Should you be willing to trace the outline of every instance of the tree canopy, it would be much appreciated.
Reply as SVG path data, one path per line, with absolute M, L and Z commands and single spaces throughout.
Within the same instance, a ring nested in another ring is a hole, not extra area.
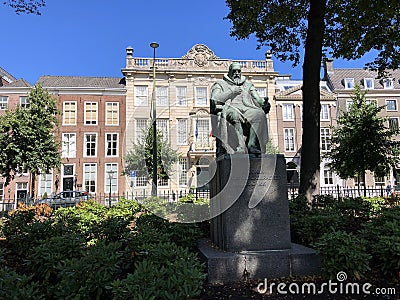
M 6 114 L 0 117 L 0 172 L 6 179 L 6 185 L 13 179 L 15 175 L 23 170 L 29 171 L 32 176 L 32 184 L 31 188 L 34 189 L 33 183 L 36 175 L 43 173 L 47 173 L 54 168 L 59 168 L 61 164 L 60 143 L 56 140 L 55 133 L 58 123 L 57 115 L 61 113 L 57 109 L 57 102 L 50 94 L 39 85 L 36 85 L 31 91 L 28 96 L 29 107 L 24 107 L 18 106 L 6 112 Z
M 150 180 L 153 170 L 153 128 L 151 125 L 144 133 L 143 138 L 138 140 L 137 143 L 133 144 L 133 148 L 127 152 L 124 159 L 125 163 L 124 170 L 125 174 L 129 174 L 132 170 L 136 171 L 137 176 L 146 178 L 146 180 Z M 167 141 L 163 137 L 161 131 L 157 131 L 157 175 L 158 179 L 168 179 L 172 171 L 172 166 L 179 158 L 179 153 L 175 150 L 173 150 Z
M 29 14 L 34 14 L 39 15 L 41 14 L 40 9 L 46 5 L 46 1 L 44 0 L 8 0 L 3 2 L 3 4 L 8 6 L 12 8 L 18 14 L 22 13 Z
M 306 195 L 309 201 L 313 193 L 318 192 L 320 152 L 319 145 L 320 126 L 319 122 L 320 104 L 320 95 L 319 86 L 321 65 L 323 57 L 329 55 L 334 58 L 356 59 L 373 50 L 377 52 L 376 59 L 366 65 L 377 70 L 382 74 L 388 69 L 398 68 L 400 63 L 400 13 L 400 2 L 396 0 L 289 0 L 271 0 L 267 1 L 251 0 L 225 0 L 230 10 L 226 18 L 232 22 L 231 35 L 239 39 L 247 38 L 253 34 L 257 37 L 258 47 L 267 46 L 277 58 L 283 61 L 290 60 L 295 66 L 301 62 L 301 56 L 304 48 L 303 75 L 303 117 L 302 160 L 299 192 Z
M 400 142 L 395 140 L 394 136 L 399 133 L 398 129 L 387 127 L 388 119 L 379 115 L 379 113 L 384 107 L 378 107 L 376 103 L 367 101 L 366 96 L 367 91 L 361 91 L 357 85 L 351 100 L 354 101 L 349 106 L 348 111 L 343 112 L 337 121 L 337 125 L 333 131 L 331 141 L 331 151 L 326 155 L 330 160 L 329 166 L 334 171 L 342 178 L 356 177 L 361 176 L 364 180 L 367 169 L 380 177 L 388 175 L 391 168 L 399 162 L 400 146 Z

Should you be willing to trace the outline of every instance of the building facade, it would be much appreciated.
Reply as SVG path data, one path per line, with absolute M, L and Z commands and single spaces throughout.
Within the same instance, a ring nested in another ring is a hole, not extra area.
M 355 86 L 359 86 L 362 90 L 367 91 L 366 97 L 367 101 L 374 101 L 378 106 L 382 106 L 385 108 L 381 111 L 381 115 L 388 118 L 387 126 L 397 129 L 399 128 L 399 123 L 400 113 L 399 109 L 400 97 L 400 70 L 389 70 L 386 77 L 380 78 L 377 72 L 366 69 L 333 69 L 333 60 L 327 59 L 324 63 L 324 77 L 327 82 L 330 89 L 335 93 L 337 99 L 338 115 L 342 111 L 347 111 L 349 105 L 352 101 L 352 97 Z M 377 187 L 390 185 L 392 187 L 400 185 L 400 166 L 393 166 L 392 171 L 384 177 L 376 177 L 373 173 L 367 172 L 366 187 Z M 364 182 L 358 182 L 357 178 L 341 181 L 342 186 L 363 186 Z
M 262 97 L 268 97 L 272 100 L 275 90 L 275 79 L 277 75 L 273 66 L 272 56 L 267 52 L 265 60 L 243 60 L 221 59 L 214 54 L 206 45 L 198 44 L 189 49 L 181 58 L 156 58 L 154 62 L 156 69 L 155 81 L 157 128 L 162 131 L 164 137 L 170 144 L 173 149 L 177 149 L 182 156 L 167 180 L 157 182 L 159 194 L 167 191 L 178 192 L 192 188 L 206 189 L 210 177 L 209 166 L 215 155 L 215 142 L 211 132 L 210 109 L 209 98 L 211 86 L 228 72 L 229 65 L 233 62 L 239 62 L 242 67 L 242 74 L 248 78 L 255 86 Z M 150 113 L 152 109 L 151 103 L 153 88 L 153 58 L 146 58 L 134 57 L 132 47 L 127 47 L 126 52 L 126 65 L 122 72 L 126 79 L 126 113 L 127 121 L 126 136 L 124 146 L 128 152 L 136 141 L 143 137 L 143 131 L 151 122 Z M 151 188 L 149 183 L 145 178 L 134 177 L 131 190 L 135 193 L 149 193 Z M 268 118 L 270 136 L 274 141 L 278 140 L 275 120 Z M 274 105 L 269 115 L 275 116 Z

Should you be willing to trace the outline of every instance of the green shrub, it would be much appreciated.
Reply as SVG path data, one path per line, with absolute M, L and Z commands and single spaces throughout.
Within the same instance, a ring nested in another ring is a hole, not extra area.
M 55 285 L 53 291 L 56 299 L 100 299 L 109 298 L 108 292 L 105 287 L 122 273 L 121 262 L 122 264 L 124 254 L 121 242 L 107 243 L 104 241 L 100 241 L 93 246 L 89 247 L 82 257 L 69 259 L 60 262 L 57 267 L 59 272 L 59 282 Z
M 379 268 L 386 274 L 393 274 L 400 269 L 400 207 L 393 207 L 391 208 L 386 208 L 381 210 L 381 214 L 370 222 L 365 224 L 361 234 L 368 242 L 368 248 Z
M 325 276 L 332 279 L 336 277 L 337 273 L 341 272 L 345 272 L 353 278 L 358 278 L 363 275 L 363 273 L 369 270 L 369 261 L 371 257 L 367 252 L 365 240 L 343 231 L 325 233 L 313 246 L 316 248 L 317 253 L 321 256 L 322 262 L 322 271 Z
M 193 253 L 190 253 L 188 249 L 167 242 L 148 245 L 148 250 L 143 259 L 135 264 L 135 271 L 124 279 L 114 281 L 109 288 L 111 289 L 115 300 L 120 299 L 192 299 L 200 294 L 205 275 L 202 271 L 203 267 Z
M 41 300 L 45 299 L 45 296 L 41 294 L 39 287 L 41 286 L 36 282 L 32 282 L 30 277 L 26 275 L 19 275 L 13 270 L 5 268 L 0 268 L 0 299 L 7 300 L 15 300 L 19 299 L 30 300 Z

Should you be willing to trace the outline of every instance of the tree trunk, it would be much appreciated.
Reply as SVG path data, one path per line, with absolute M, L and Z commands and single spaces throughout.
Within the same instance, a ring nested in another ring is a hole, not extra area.
M 312 199 L 312 196 L 319 192 L 320 144 L 320 72 L 322 57 L 322 49 L 325 26 L 324 22 L 326 7 L 326 0 L 310 0 L 310 9 L 308 17 L 308 25 L 307 36 L 305 46 L 305 55 L 303 67 L 303 127 L 300 176 L 300 182 L 299 193 L 305 195 L 309 203 Z

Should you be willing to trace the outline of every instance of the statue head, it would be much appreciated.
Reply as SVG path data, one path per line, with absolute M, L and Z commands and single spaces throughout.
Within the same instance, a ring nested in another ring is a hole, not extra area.
M 228 77 L 237 84 L 239 84 L 241 79 L 241 67 L 239 63 L 235 62 L 234 62 L 229 66 Z

